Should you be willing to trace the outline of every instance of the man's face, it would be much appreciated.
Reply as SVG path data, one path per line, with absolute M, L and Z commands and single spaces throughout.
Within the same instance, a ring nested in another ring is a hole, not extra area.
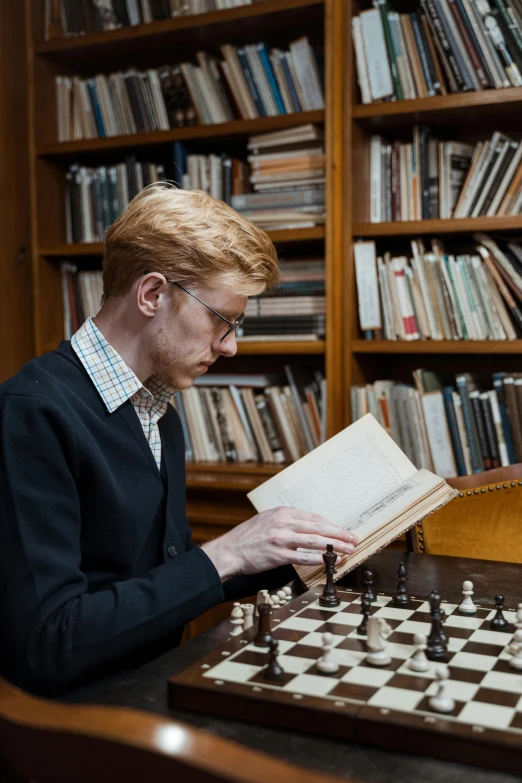
M 153 322 L 149 334 L 149 358 L 155 373 L 172 388 L 179 390 L 190 387 L 198 376 L 204 374 L 219 356 L 234 356 L 237 351 L 236 337 L 234 331 L 221 342 L 223 336 L 229 327 L 226 322 L 222 320 L 201 303 L 205 303 L 233 323 L 245 310 L 248 298 L 237 294 L 225 287 L 200 287 L 187 289 L 201 300 L 200 302 L 186 292 L 172 286 Z

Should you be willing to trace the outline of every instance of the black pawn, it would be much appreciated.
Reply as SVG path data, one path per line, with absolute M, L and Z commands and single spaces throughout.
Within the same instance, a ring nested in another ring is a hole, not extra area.
M 363 616 L 362 620 L 356 631 L 358 635 L 367 635 L 368 623 L 368 619 L 371 614 L 371 602 L 366 596 L 362 596 L 361 601 L 361 613 Z
M 428 637 L 426 655 L 429 660 L 436 661 L 447 661 L 447 641 L 442 626 L 445 614 L 440 606 L 441 602 L 441 595 L 435 590 L 430 593 L 430 599 L 429 597 L 431 620 L 432 623 L 430 633 Z
M 392 603 L 397 606 L 405 606 L 409 604 L 410 600 L 406 586 L 406 569 L 404 563 L 400 561 L 397 573 L 397 588 L 395 594 L 394 594 Z
M 283 678 L 284 672 L 277 659 L 278 649 L 278 640 L 272 638 L 269 643 L 268 664 L 262 671 L 263 678 L 269 680 L 279 680 Z
M 259 618 L 258 631 L 253 641 L 255 646 L 262 647 L 268 647 L 272 639 L 272 634 L 270 617 L 271 613 L 271 608 L 269 604 L 261 604 L 258 606 Z
M 495 598 L 496 612 L 495 616 L 491 619 L 490 624 L 490 629 L 494 631 L 505 631 L 509 628 L 509 623 L 503 615 L 503 611 L 504 605 L 505 600 L 503 595 L 496 595 Z
M 335 564 L 337 556 L 333 550 L 333 545 L 329 544 L 327 546 L 327 551 L 322 555 L 325 565 L 326 583 L 322 594 L 319 599 L 319 605 L 326 607 L 335 607 L 340 605 L 340 600 L 334 584 Z
M 365 569 L 363 577 L 363 583 L 365 587 L 364 595 L 368 598 L 370 602 L 376 601 L 376 595 L 374 591 L 373 587 L 375 580 L 373 571 L 369 569 Z

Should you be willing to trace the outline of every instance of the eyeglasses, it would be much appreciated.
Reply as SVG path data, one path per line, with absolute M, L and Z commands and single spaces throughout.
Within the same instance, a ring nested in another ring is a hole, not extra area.
M 236 321 L 232 322 L 216 311 L 180 284 L 172 280 L 166 279 L 167 282 L 176 286 L 198 301 L 220 319 L 230 326 L 220 340 L 221 344 L 233 331 L 234 333 L 243 322 L 244 318 L 244 313 L 240 315 Z

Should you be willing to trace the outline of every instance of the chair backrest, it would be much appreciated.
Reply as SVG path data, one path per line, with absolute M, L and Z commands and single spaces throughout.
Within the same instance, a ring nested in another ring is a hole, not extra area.
M 414 533 L 414 547 L 416 551 L 434 554 L 522 563 L 522 463 L 492 470 L 470 476 L 448 479 L 448 483 L 458 490 L 458 495 L 444 507 L 417 524 Z
M 189 726 L 147 713 L 107 706 L 78 705 L 58 703 L 30 696 L 0 678 L 0 754 L 23 779 L 35 783 L 102 783 L 153 781 L 157 783 L 175 783 L 186 781 L 193 783 L 214 783 L 228 781 L 236 783 L 342 783 L 338 779 L 293 766 Z

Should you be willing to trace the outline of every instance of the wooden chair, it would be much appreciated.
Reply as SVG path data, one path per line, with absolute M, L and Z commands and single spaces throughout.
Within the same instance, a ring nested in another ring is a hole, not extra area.
M 448 483 L 458 490 L 458 496 L 441 509 L 417 524 L 413 533 L 415 550 L 424 553 L 522 563 L 522 463 L 468 476 L 448 479 Z
M 338 779 L 293 766 L 189 726 L 151 714 L 116 707 L 63 704 L 30 696 L 0 678 L 0 755 L 14 771 L 11 778 L 5 778 L 0 765 L 0 779 L 36 783 L 144 783 L 177 783 L 187 781 L 194 783 L 231 781 L 238 783 L 341 783 Z

